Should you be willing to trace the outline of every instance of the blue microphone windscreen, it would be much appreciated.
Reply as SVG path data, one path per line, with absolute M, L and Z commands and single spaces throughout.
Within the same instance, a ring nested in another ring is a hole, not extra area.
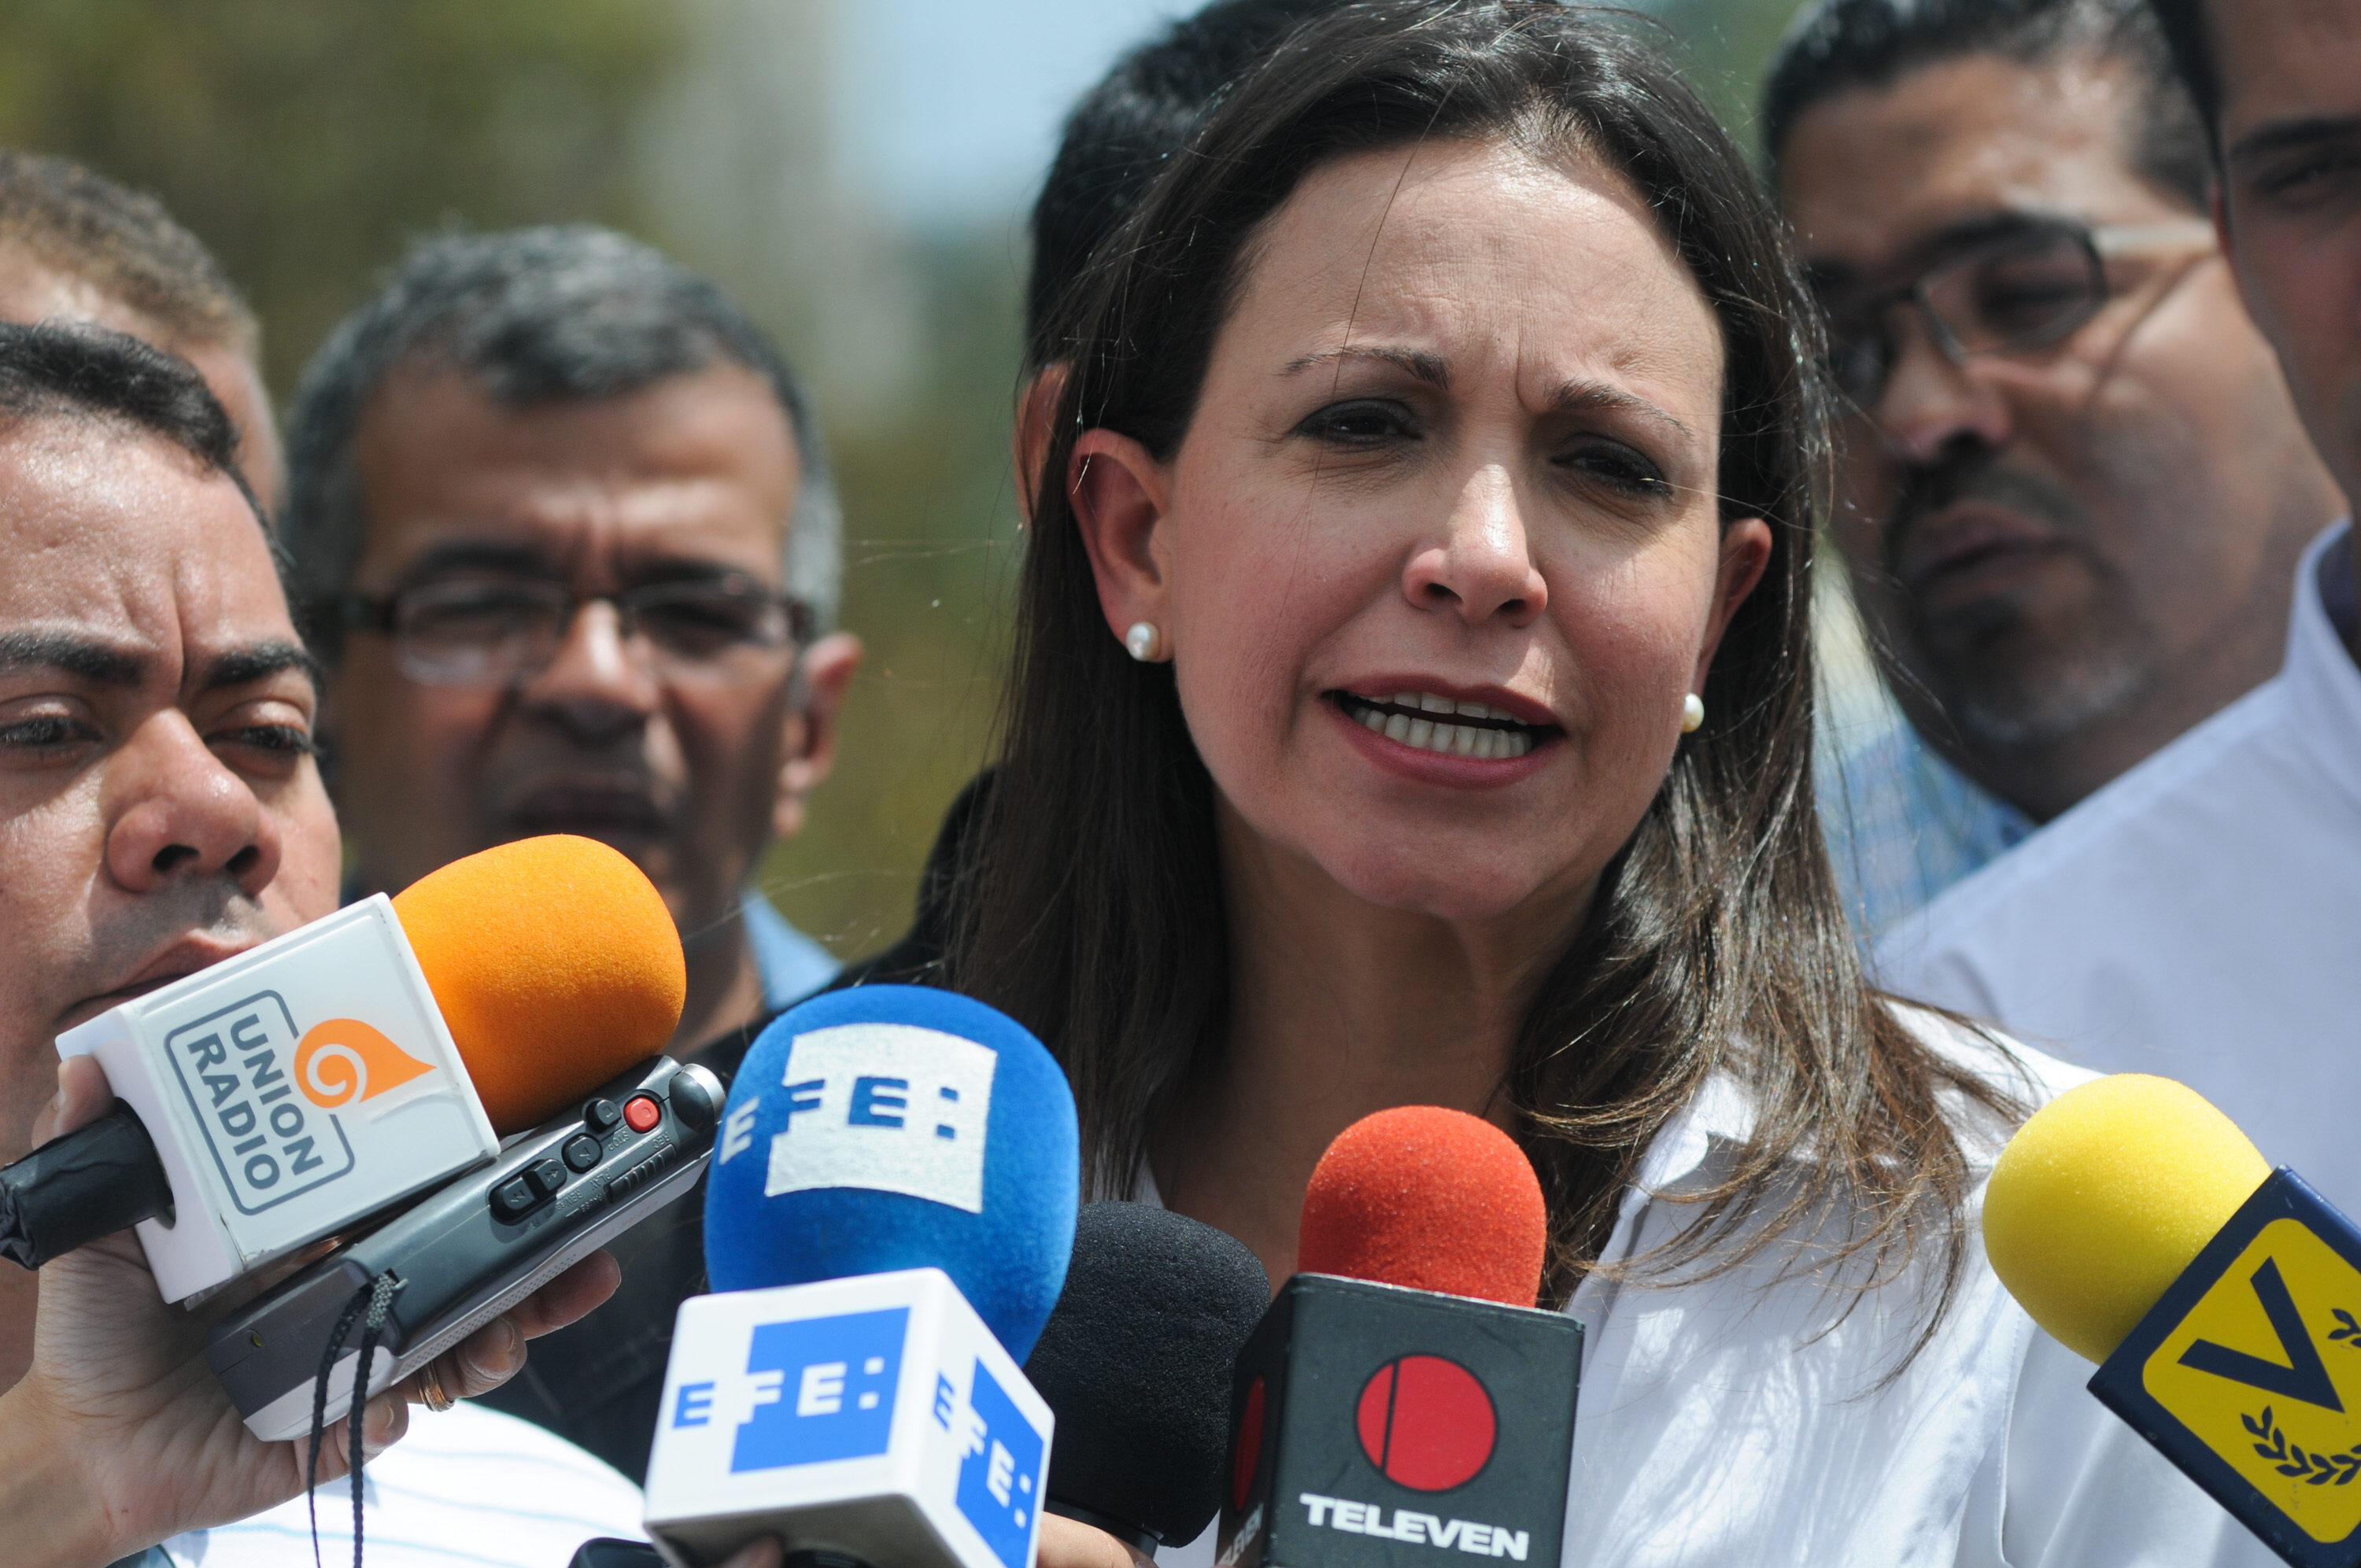
M 1079 1146 L 1075 1105 L 1062 1071 L 1039 1041 L 1014 1020 L 976 1000 L 934 988 L 869 984 L 824 994 L 781 1014 L 753 1042 L 732 1085 L 708 1185 L 705 1232 L 708 1278 L 716 1291 L 758 1288 L 924 1266 L 942 1268 L 1014 1358 L 1028 1355 L 1060 1294 L 1071 1255 L 1079 1201 Z

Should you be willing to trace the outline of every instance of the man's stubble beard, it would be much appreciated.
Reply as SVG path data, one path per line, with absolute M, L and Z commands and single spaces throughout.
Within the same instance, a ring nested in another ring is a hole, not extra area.
M 1889 551 L 1916 519 L 1960 499 L 1976 498 L 2040 519 L 2055 532 L 2056 546 L 2079 558 L 2092 586 L 2085 616 L 2063 634 L 2028 647 L 2035 630 L 2018 596 L 1996 594 L 1931 621 L 1905 597 L 1900 603 L 1905 635 L 1884 652 L 1889 670 L 1936 703 L 1961 749 L 1975 754 L 2020 755 L 2048 752 L 2146 700 L 2161 674 L 2161 639 L 2138 610 L 2132 587 L 2094 545 L 2092 521 L 2081 504 L 2051 485 L 2004 466 L 1988 453 L 1960 457 L 1924 472 L 1906 488 L 1886 532 Z

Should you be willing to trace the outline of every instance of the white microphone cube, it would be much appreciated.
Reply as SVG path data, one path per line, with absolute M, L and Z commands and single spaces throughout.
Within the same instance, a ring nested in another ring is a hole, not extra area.
M 135 1111 L 154 1143 L 175 1199 L 172 1216 L 141 1222 L 136 1228 L 163 1299 L 174 1302 L 236 1278 L 498 1154 L 497 1138 L 390 901 L 381 894 L 129 1002 L 58 1036 L 59 1054 L 96 1058 L 115 1094 Z
M 1054 1421 L 1049 1407 L 943 1271 L 925 1268 L 796 1286 L 697 1296 L 681 1305 L 645 1487 L 647 1530 L 667 1560 L 682 1568 L 712 1564 L 759 1533 L 778 1533 L 787 1549 L 835 1552 L 882 1568 L 1031 1568 Z

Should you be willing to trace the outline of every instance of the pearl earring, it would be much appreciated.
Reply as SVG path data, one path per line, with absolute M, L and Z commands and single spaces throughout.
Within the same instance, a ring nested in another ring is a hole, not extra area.
M 1124 642 L 1132 658 L 1140 662 L 1153 662 L 1159 653 L 1161 641 L 1159 630 L 1154 623 L 1144 620 L 1132 624 L 1125 634 Z
M 1683 733 L 1693 733 L 1702 727 L 1707 714 L 1701 697 L 1693 692 L 1686 695 L 1685 698 L 1681 729 Z

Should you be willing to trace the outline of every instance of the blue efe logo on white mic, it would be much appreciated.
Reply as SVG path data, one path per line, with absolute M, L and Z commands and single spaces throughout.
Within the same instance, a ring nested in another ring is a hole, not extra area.
M 667 1423 L 673 1430 L 734 1424 L 729 1468 L 733 1475 L 884 1455 L 890 1451 L 911 1310 L 898 1308 L 757 1324 L 752 1328 L 742 1376 L 681 1383 L 675 1390 Z M 950 1376 L 938 1372 L 928 1415 L 959 1447 L 955 1505 L 1005 1568 L 1025 1568 L 1046 1473 L 1047 1448 L 1042 1437 L 980 1358 L 971 1358 L 964 1402 Z
M 737 1429 L 730 1468 L 734 1473 L 881 1454 L 887 1452 L 909 1313 L 906 1307 L 889 1310 L 762 1324 L 752 1331 L 742 1383 L 724 1391 L 712 1380 L 681 1385 L 670 1421 L 675 1429 L 734 1420 Z
M 972 1370 L 964 1455 L 961 1465 L 956 1498 L 958 1508 L 1005 1568 L 1026 1568 L 1041 1488 L 1046 1485 L 1046 1447 L 1040 1436 L 979 1360 Z
M 858 1023 L 811 1030 L 794 1036 L 778 1085 L 733 1107 L 725 1124 L 718 1159 L 725 1164 L 751 1149 L 763 1099 L 784 1095 L 779 1131 L 771 1139 L 763 1193 L 767 1197 L 826 1188 L 865 1188 L 926 1199 L 972 1213 L 983 1212 L 985 1138 L 997 1053 L 989 1047 L 949 1033 L 904 1024 Z

